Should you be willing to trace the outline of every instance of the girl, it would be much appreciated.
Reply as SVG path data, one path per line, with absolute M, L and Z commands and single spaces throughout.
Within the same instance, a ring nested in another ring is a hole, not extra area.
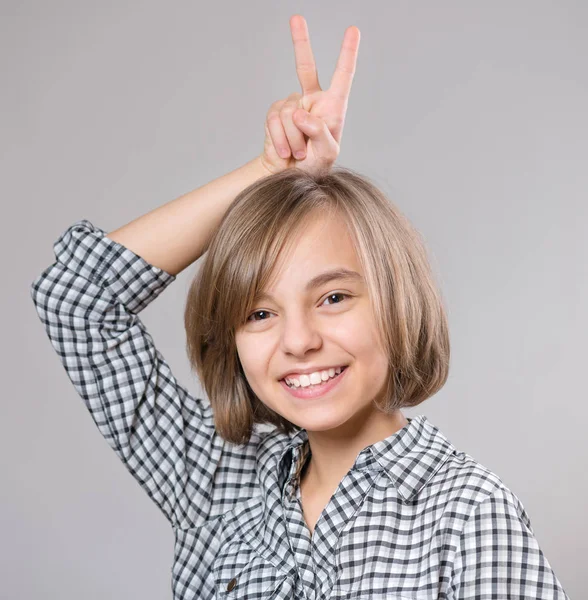
M 52 344 L 102 435 L 170 522 L 176 538 L 172 577 L 174 599 L 413 599 L 568 598 L 538 544 L 523 505 L 495 474 L 456 447 L 423 415 L 406 419 L 400 409 L 416 406 L 440 390 L 448 376 L 450 350 L 446 315 L 418 232 L 370 181 L 348 169 L 335 168 L 359 42 L 359 30 L 348 27 L 330 89 L 320 89 L 304 19 L 295 15 L 290 22 L 301 92 L 273 104 L 266 115 L 264 152 L 246 165 L 108 234 L 85 219 L 73 224 L 54 244 L 56 260 L 31 285 L 32 298 Z M 188 354 L 210 400 L 196 398 L 176 380 L 138 316 L 186 267 L 207 252 L 191 286 L 185 309 Z

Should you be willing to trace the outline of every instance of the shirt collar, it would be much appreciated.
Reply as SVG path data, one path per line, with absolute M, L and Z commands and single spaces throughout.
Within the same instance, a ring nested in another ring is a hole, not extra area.
M 375 469 L 384 471 L 404 501 L 408 502 L 412 496 L 420 491 L 452 454 L 457 453 L 456 449 L 440 430 L 423 415 L 418 415 L 412 418 L 407 418 L 408 424 L 390 436 L 363 449 L 359 454 L 354 465 L 353 469 Z M 283 450 L 280 459 L 280 465 L 289 451 L 293 451 L 296 456 L 308 441 L 306 429 L 300 429 L 290 435 L 290 441 Z

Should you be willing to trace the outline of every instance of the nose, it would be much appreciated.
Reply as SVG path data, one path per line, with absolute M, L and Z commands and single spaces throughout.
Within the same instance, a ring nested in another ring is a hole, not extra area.
M 308 315 L 300 313 L 301 315 L 284 318 L 281 334 L 281 348 L 284 353 L 302 357 L 311 350 L 319 349 L 322 344 L 322 336 L 315 323 Z

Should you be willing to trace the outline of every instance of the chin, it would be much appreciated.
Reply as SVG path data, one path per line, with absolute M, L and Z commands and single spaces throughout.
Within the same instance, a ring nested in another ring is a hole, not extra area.
M 308 431 L 317 432 L 335 430 L 346 425 L 349 421 L 353 419 L 354 414 L 340 415 L 342 414 L 335 414 L 331 411 L 327 412 L 318 410 L 313 414 L 308 414 L 303 417 L 305 418 L 288 419 L 292 422 Z

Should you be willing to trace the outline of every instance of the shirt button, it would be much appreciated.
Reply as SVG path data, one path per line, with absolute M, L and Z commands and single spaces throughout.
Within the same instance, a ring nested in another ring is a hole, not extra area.
M 234 578 L 230 580 L 227 586 L 227 591 L 229 591 L 233 590 L 236 585 L 238 579 Z

